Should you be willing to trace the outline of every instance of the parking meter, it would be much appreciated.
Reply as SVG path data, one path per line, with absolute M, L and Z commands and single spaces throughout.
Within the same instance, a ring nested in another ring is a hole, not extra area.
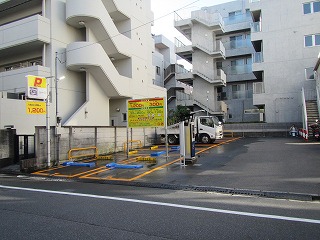
M 190 121 L 184 121 L 180 123 L 180 153 L 183 157 L 185 161 L 194 161 L 195 159 L 195 127 L 194 122 Z

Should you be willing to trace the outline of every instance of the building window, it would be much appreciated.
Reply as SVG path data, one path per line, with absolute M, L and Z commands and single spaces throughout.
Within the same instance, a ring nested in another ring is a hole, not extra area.
M 222 69 L 222 62 L 221 61 L 217 61 L 216 64 L 216 68 L 218 69 Z
M 305 36 L 304 35 L 305 47 L 320 46 L 320 34 L 314 34 Z
M 314 1 L 312 2 L 304 3 L 303 6 L 303 10 L 304 14 L 308 14 L 313 13 L 320 12 L 320 1 Z
M 308 67 L 310 68 L 305 68 L 305 76 L 306 80 L 314 80 L 315 78 L 314 72 L 313 68 L 314 69 L 313 67 Z
M 122 113 L 122 121 L 125 122 L 127 121 L 127 114 L 126 113 Z
M 158 66 L 156 66 L 156 74 L 159 75 L 160 75 L 160 67 Z

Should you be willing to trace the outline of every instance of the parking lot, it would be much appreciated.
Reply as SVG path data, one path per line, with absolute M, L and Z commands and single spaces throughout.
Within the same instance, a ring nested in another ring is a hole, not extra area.
M 140 179 L 148 175 L 152 175 L 154 172 L 165 169 L 183 165 L 181 156 L 180 158 L 179 146 L 175 145 L 174 146 L 170 145 L 168 149 L 168 157 L 166 154 L 166 148 L 163 144 L 159 146 L 156 146 L 141 148 L 130 151 L 127 157 L 127 153 L 121 152 L 106 156 L 79 161 L 72 166 L 64 165 L 66 166 L 61 165 L 57 167 L 43 170 L 33 173 L 33 175 L 50 176 L 68 178 L 90 179 L 103 180 L 111 180 L 132 181 Z M 196 144 L 196 156 L 215 147 L 237 140 L 237 138 L 231 138 L 227 139 L 221 140 L 211 144 Z
M 302 138 L 286 137 L 288 138 L 226 138 L 211 144 L 196 144 L 196 152 L 197 160 L 194 164 L 182 165 L 179 150 L 170 146 L 168 157 L 166 157 L 164 146 L 159 146 L 137 149 L 131 153 L 128 158 L 124 152 L 111 155 L 110 159 L 87 159 L 82 163 L 95 163 L 89 167 L 81 166 L 61 166 L 33 173 L 34 176 L 40 176 L 79 180 L 84 181 L 92 181 L 153 187 L 163 187 L 175 189 L 188 189 L 204 191 L 212 191 L 235 194 L 245 194 L 263 196 L 269 196 L 285 198 L 320 200 L 320 163 L 319 159 L 320 149 L 320 142 L 307 141 Z M 107 164 L 120 164 L 116 168 Z

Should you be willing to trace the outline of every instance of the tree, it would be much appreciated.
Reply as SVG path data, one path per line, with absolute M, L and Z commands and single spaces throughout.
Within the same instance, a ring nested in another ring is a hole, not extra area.
M 185 119 L 189 118 L 190 114 L 190 109 L 188 107 L 184 106 L 178 105 L 175 111 L 173 110 L 169 110 L 168 115 L 168 125 L 172 125 L 172 124 L 180 122 L 185 120 Z

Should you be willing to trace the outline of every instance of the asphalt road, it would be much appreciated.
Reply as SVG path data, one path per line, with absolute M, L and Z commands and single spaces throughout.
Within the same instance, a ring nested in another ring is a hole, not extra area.
M 14 176 L 0 175 L 0 225 L 1 239 L 124 239 L 309 239 L 319 239 L 320 233 L 320 202 L 314 202 L 292 201 L 232 195 L 161 189 L 131 187 L 127 186 L 67 181 L 59 179 L 50 179 L 21 176 Z
M 138 181 L 149 182 L 154 182 L 170 184 L 200 186 L 211 186 L 234 189 L 246 189 L 250 190 L 284 192 L 320 195 L 320 142 L 305 141 L 301 138 L 295 138 L 244 138 L 228 143 L 224 143 L 201 153 L 196 164 L 187 166 L 183 168 L 179 165 L 172 166 L 143 177 Z

